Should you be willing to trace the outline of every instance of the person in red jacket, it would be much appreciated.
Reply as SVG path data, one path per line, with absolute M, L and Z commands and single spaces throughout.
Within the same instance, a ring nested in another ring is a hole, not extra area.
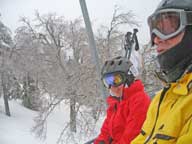
M 110 94 L 107 99 L 108 107 L 107 111 L 107 115 L 102 126 L 99 136 L 94 140 L 94 144 L 128 144 L 140 133 L 142 125 L 146 117 L 147 110 L 150 103 L 150 99 L 148 95 L 144 92 L 144 88 L 141 80 L 137 79 L 134 73 L 133 65 L 130 60 L 127 60 L 127 58 L 120 57 L 107 61 L 106 61 L 102 69 L 102 80 L 105 86 L 108 90 Z

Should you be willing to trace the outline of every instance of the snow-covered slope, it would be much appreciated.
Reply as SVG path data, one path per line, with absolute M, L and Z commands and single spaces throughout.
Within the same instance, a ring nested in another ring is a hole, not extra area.
M 0 98 L 0 144 L 56 144 L 57 140 L 62 129 L 66 121 L 68 121 L 69 113 L 68 107 L 63 105 L 58 107 L 50 117 L 48 120 L 47 131 L 47 137 L 45 141 L 40 140 L 33 135 L 35 134 L 31 132 L 31 128 L 35 125 L 33 119 L 37 116 L 37 112 L 33 111 L 30 110 L 22 106 L 19 101 L 17 101 L 13 100 L 9 102 L 11 114 L 11 117 L 5 116 L 4 111 L 4 107 L 3 100 L 4 99 Z M 79 142 L 69 142 L 66 144 L 82 144 L 86 141 L 90 139 L 91 139 L 91 137 L 87 138 L 83 138 L 79 136 L 77 136 L 73 137 Z M 103 124 L 100 120 L 99 125 Z M 100 125 L 97 129 L 98 132 L 99 130 Z M 62 143 L 65 144 L 66 142 Z
M 41 144 L 43 143 L 34 138 L 31 132 L 30 131 L 31 127 L 33 124 L 33 117 L 35 116 L 36 112 L 31 111 L 23 107 L 19 104 L 17 102 L 11 101 L 10 104 L 11 113 L 11 117 L 7 117 L 3 112 L 3 101 L 4 100 L 0 99 L 0 111 L 1 109 L 0 116 L 0 144 Z

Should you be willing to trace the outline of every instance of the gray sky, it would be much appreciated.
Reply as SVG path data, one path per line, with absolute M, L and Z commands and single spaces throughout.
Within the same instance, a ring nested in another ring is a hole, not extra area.
M 0 8 L 1 18 L 0 18 L 4 24 L 8 26 L 13 31 L 18 25 L 19 27 L 19 23 L 18 21 L 20 16 L 24 16 L 32 18 L 34 16 L 35 10 L 38 10 L 40 14 L 45 14 L 49 12 L 55 12 L 59 15 L 63 15 L 66 19 L 73 19 L 78 17 L 82 15 L 80 7 L 79 0 L 0 0 Z M 112 17 L 113 10 L 115 5 L 121 6 L 120 7 L 124 10 L 132 10 L 135 15 L 136 13 L 136 19 L 141 22 L 141 26 L 139 29 L 138 38 L 139 36 L 139 41 L 144 44 L 148 42 L 149 40 L 149 30 L 147 24 L 147 18 L 154 10 L 157 6 L 160 1 L 161 0 L 86 0 L 87 5 L 90 18 L 93 23 L 94 21 L 93 29 L 96 29 L 97 26 L 101 24 L 108 25 Z M 130 29 L 129 29 L 125 31 L 132 30 Z

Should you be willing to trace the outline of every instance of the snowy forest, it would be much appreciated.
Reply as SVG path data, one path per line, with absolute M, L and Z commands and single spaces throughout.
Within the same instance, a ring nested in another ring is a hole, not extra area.
M 1 94 L 0 98 L 2 102 L 0 106 L 0 122 L 3 116 L 10 117 L 14 117 L 14 110 L 10 107 L 10 103 L 14 102 L 18 103 L 24 107 L 35 112 L 35 116 L 32 120 L 34 121 L 29 130 L 37 139 L 46 140 L 49 122 L 48 121 L 49 117 L 57 111 L 67 106 L 69 108 L 59 112 L 58 116 L 62 117 L 66 121 L 60 121 L 60 125 L 55 142 L 58 144 L 77 144 L 85 142 L 92 139 L 98 134 L 99 130 L 98 124 L 100 124 L 105 114 L 106 103 L 105 98 L 101 95 L 101 90 L 98 86 L 98 81 L 100 81 L 96 73 L 96 67 L 93 60 L 88 43 L 88 39 L 83 19 L 77 18 L 73 20 L 69 20 L 64 16 L 60 16 L 55 13 L 40 14 L 37 10 L 32 19 L 25 17 L 20 17 L 20 26 L 13 32 L 5 25 L 1 19 L 2 15 L 0 17 L 0 89 Z M 123 44 L 124 36 L 127 31 L 132 31 L 132 29 L 124 29 L 123 26 L 129 26 L 130 28 L 139 27 L 139 23 L 132 11 L 122 11 L 118 8 L 114 8 L 111 21 L 108 22 L 110 26 L 101 25 L 94 34 L 98 52 L 100 65 L 106 60 L 115 56 L 122 55 L 124 51 Z M 139 51 L 142 61 L 141 79 L 143 80 L 146 92 L 152 97 L 156 91 L 161 88 L 161 84 L 154 76 L 155 63 L 154 62 L 155 51 L 149 43 L 141 46 Z M 4 144 L 11 144 L 9 143 L 1 143 Z

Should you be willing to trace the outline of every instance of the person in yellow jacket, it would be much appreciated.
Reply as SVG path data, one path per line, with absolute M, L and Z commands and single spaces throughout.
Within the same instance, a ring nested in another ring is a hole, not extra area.
M 162 0 L 159 5 L 155 11 L 148 19 L 148 23 L 150 28 L 151 40 L 153 46 L 156 46 L 157 54 L 158 52 L 157 58 L 159 66 L 159 70 L 155 71 L 158 78 L 164 82 L 165 86 L 154 98 L 151 103 L 148 110 L 146 119 L 143 125 L 140 133 L 130 144 L 192 144 L 192 0 Z

